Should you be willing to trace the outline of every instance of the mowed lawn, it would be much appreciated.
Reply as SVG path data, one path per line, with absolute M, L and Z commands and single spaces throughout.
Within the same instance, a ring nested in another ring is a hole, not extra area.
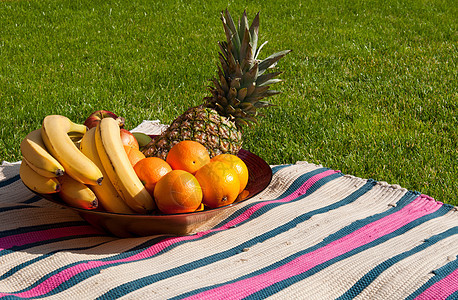
M 270 99 L 277 106 L 264 110 L 257 126 L 245 130 L 244 147 L 265 159 L 270 164 L 288 164 L 305 160 L 363 178 L 372 178 L 421 192 L 447 203 L 458 205 L 458 141 L 457 10 L 455 1 L 348 1 L 260 1 L 248 3 L 233 1 L 0 1 L 0 161 L 21 161 L 19 145 L 27 133 L 39 127 L 44 117 L 50 114 L 62 114 L 81 124 L 92 111 L 105 108 L 125 117 L 129 130 L 144 120 L 158 119 L 167 124 L 190 106 L 199 104 L 207 94 L 208 80 L 216 74 L 219 50 L 216 42 L 225 38 L 220 19 L 221 10 L 228 8 L 235 19 L 246 9 L 250 21 L 259 10 L 261 15 L 260 42 L 270 41 L 263 49 L 262 59 L 279 50 L 290 49 L 294 50 L 278 64 L 283 82 L 275 86 L 283 93 Z

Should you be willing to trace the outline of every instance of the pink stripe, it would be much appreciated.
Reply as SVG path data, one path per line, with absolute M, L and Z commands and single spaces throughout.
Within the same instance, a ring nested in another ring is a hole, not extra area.
M 101 232 L 96 230 L 94 227 L 87 225 L 80 226 L 76 226 L 60 228 L 56 228 L 39 231 L 23 233 L 24 234 L 18 234 L 1 238 L 0 239 L 0 251 L 5 249 L 9 249 L 15 246 L 22 246 L 28 244 L 69 236 L 77 235 L 92 234 L 100 234 Z
M 147 249 L 132 256 L 123 259 L 108 261 L 92 261 L 74 266 L 66 269 L 52 276 L 35 287 L 30 290 L 16 294 L 10 294 L 0 293 L 0 297 L 7 295 L 14 295 L 18 297 L 34 297 L 46 294 L 54 289 L 58 286 L 72 277 L 84 271 L 106 265 L 128 262 L 131 262 L 148 258 L 153 256 L 171 245 L 184 241 L 197 239 L 210 233 L 227 229 L 248 219 L 256 211 L 262 207 L 270 203 L 286 202 L 294 199 L 303 194 L 315 183 L 320 179 L 338 172 L 333 170 L 328 170 L 312 177 L 308 180 L 295 191 L 287 197 L 277 200 L 267 201 L 258 203 L 230 222 L 218 228 L 206 231 L 200 232 L 194 235 L 189 236 L 175 237 L 163 240 Z
M 186 299 L 201 299 L 206 298 L 210 299 L 214 297 L 223 298 L 229 297 L 234 298 L 242 298 L 250 295 L 271 285 L 299 274 L 303 273 L 316 266 L 327 261 L 373 241 L 396 230 L 405 225 L 427 214 L 429 214 L 439 209 L 442 203 L 431 201 L 431 198 L 422 195 L 400 210 L 381 219 L 366 225 L 359 229 L 327 245 L 312 252 L 303 255 L 275 269 L 259 275 L 229 284 L 218 287 L 192 296 Z
M 457 269 L 441 280 L 431 286 L 414 299 L 420 300 L 439 299 L 445 299 L 458 290 L 458 269 Z

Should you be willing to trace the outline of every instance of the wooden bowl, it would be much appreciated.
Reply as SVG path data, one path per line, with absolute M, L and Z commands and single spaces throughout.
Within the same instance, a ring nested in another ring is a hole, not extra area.
M 115 213 L 98 210 L 87 210 L 70 206 L 66 204 L 60 199 L 58 194 L 38 194 L 42 197 L 64 207 L 75 211 L 84 219 L 93 226 L 113 235 L 119 237 L 125 237 L 146 236 L 158 234 L 187 235 L 210 229 L 215 224 L 208 222 L 221 214 L 224 214 L 230 208 L 236 206 L 264 190 L 269 184 L 272 178 L 272 171 L 269 165 L 262 159 L 258 156 L 242 148 L 237 155 L 246 163 L 249 173 L 249 179 L 245 190 L 241 193 L 236 201 L 232 204 L 214 209 L 210 209 L 197 212 L 174 214 L 157 214 L 153 215 L 131 214 L 125 214 Z

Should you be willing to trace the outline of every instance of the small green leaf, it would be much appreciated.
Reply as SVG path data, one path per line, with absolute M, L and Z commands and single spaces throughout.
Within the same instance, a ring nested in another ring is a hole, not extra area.
M 269 86 L 276 83 L 283 81 L 283 80 L 275 78 L 273 79 L 271 79 L 257 86 Z
M 284 50 L 279 52 L 278 52 L 261 61 L 259 64 L 259 73 L 261 74 L 265 72 L 265 70 L 275 63 L 291 51 L 292 50 Z

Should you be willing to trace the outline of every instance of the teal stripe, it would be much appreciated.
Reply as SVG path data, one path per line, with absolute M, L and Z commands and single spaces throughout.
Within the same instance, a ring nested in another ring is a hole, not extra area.
M 38 231 L 46 230 L 56 228 L 79 226 L 88 225 L 88 223 L 84 221 L 71 221 L 69 222 L 63 222 L 48 224 L 23 227 L 22 227 L 14 229 L 2 231 L 0 231 L 0 238 L 14 235 L 28 233 Z
M 8 207 L 4 207 L 0 208 L 0 213 L 7 212 L 5 211 L 17 210 L 31 208 L 37 208 L 37 206 L 22 204 L 24 205 L 17 205 Z
M 6 180 L 2 181 L 0 181 L 0 188 L 2 188 L 15 182 L 19 180 L 20 180 L 20 175 L 16 175 Z
M 28 204 L 37 202 L 43 199 L 43 198 L 37 195 L 33 196 L 32 198 L 22 201 L 21 202 L 21 203 Z
M 454 261 L 450 262 L 438 269 L 433 271 L 434 276 L 431 278 L 424 284 L 413 293 L 406 298 L 406 300 L 411 300 L 415 298 L 425 291 L 426 290 L 433 285 L 446 277 L 451 273 L 457 269 L 458 269 L 458 255 L 457 257 Z M 452 293 L 449 298 L 453 295 Z
M 458 234 L 458 227 L 454 227 L 439 234 L 435 235 L 428 239 L 424 241 L 424 243 L 413 248 L 412 249 L 399 254 L 381 263 L 367 273 L 353 285 L 350 289 L 337 299 L 343 300 L 346 299 L 352 299 L 362 292 L 365 288 L 369 286 L 376 278 L 386 270 L 402 260 L 411 256 L 419 252 L 424 250 L 440 241 L 453 235 Z
M 272 167 L 271 167 L 273 175 L 274 175 L 279 171 L 284 168 L 291 166 L 293 165 L 291 164 L 286 164 L 284 165 L 280 165 Z

